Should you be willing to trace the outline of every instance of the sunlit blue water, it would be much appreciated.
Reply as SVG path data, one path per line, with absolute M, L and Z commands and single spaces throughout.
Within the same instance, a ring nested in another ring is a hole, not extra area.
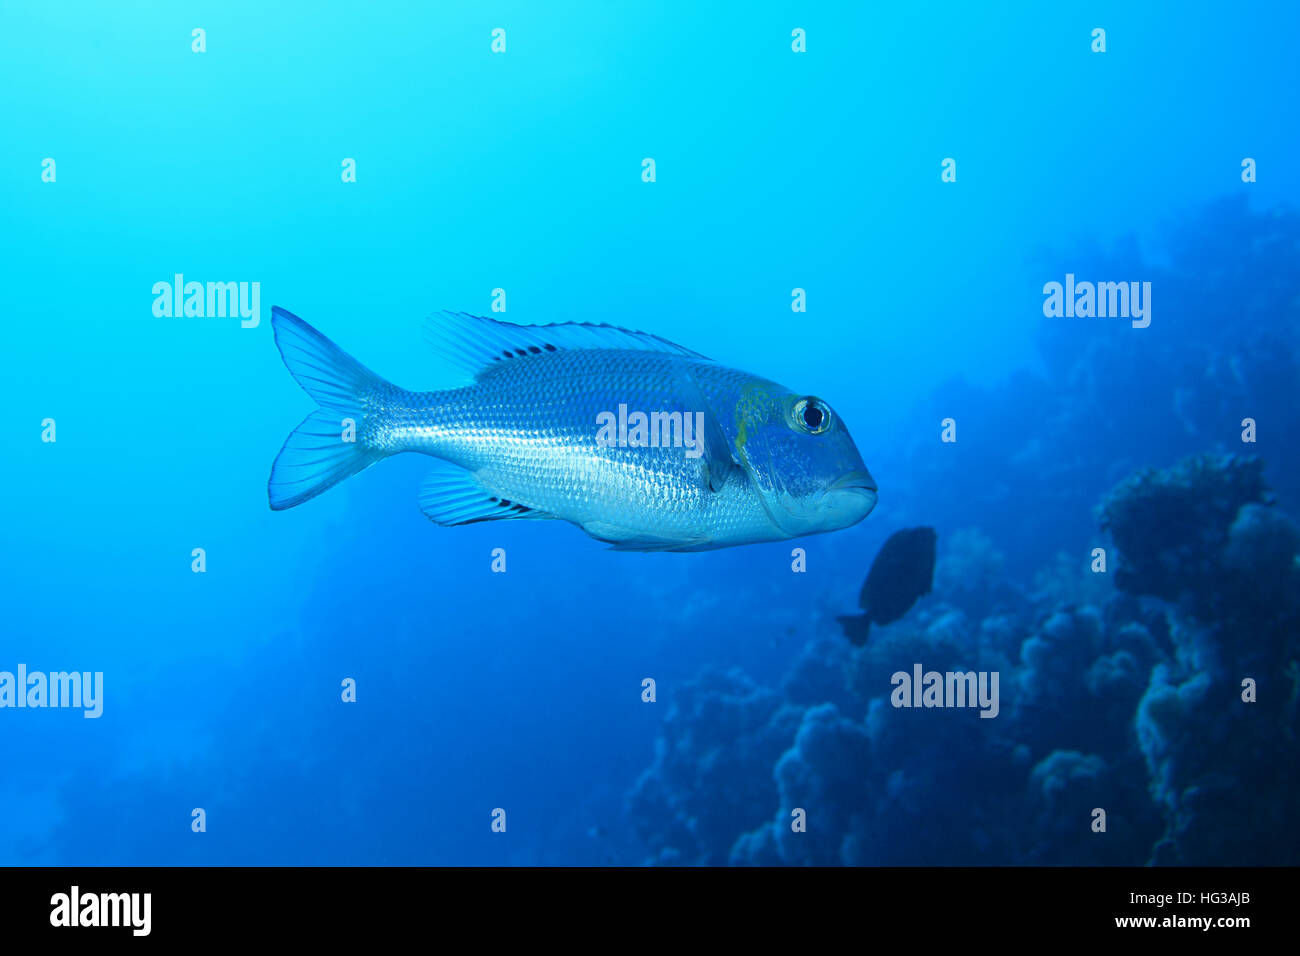
M 1262 4 L 1248 14 L 1195 4 L 1024 5 L 440 3 L 320 5 L 29 4 L 0 11 L 0 216 L 5 280 L 0 669 L 103 672 L 103 712 L 0 708 L 0 861 L 8 863 L 640 863 L 652 853 L 625 797 L 649 765 L 676 688 L 711 664 L 777 689 L 810 639 L 833 636 L 882 540 L 903 525 L 981 529 L 1007 556 L 1006 579 L 1024 584 L 1058 551 L 1087 555 L 1098 497 L 1135 468 L 1232 445 L 1242 416 L 1274 421 L 1291 402 L 1289 374 L 1215 434 L 1189 434 L 1145 393 L 1204 392 L 1197 336 L 1253 308 L 1249 285 L 1193 317 L 1198 290 L 1155 281 L 1151 327 L 1043 316 L 1043 283 L 1065 279 L 1144 280 L 1172 260 L 1204 277 L 1224 262 L 1176 258 L 1182 224 L 1216 201 L 1268 216 L 1300 195 L 1293 4 Z M 393 458 L 292 512 L 268 510 L 265 479 L 283 438 L 314 406 L 285 371 L 270 334 L 273 303 L 304 317 L 381 375 L 412 389 L 451 381 L 422 340 L 422 319 L 440 307 L 489 314 L 495 289 L 506 290 L 507 320 L 604 322 L 646 330 L 830 401 L 848 423 L 881 488 L 877 511 L 855 529 L 807 540 L 808 573 L 792 574 L 789 543 L 694 555 L 614 554 L 563 522 L 501 522 L 447 530 L 430 524 L 415 504 L 425 459 Z M 1134 373 L 1099 390 L 1132 415 L 1112 432 L 1065 435 L 1015 374 L 1031 371 L 1062 401 L 1090 389 L 1061 370 L 1101 340 L 1126 355 Z M 260 283 L 260 322 L 154 315 L 154 283 L 186 280 Z M 1145 349 L 1189 357 L 1180 379 L 1144 380 Z M 1259 312 L 1250 323 L 1294 348 L 1295 316 Z M 996 496 L 1004 457 L 1024 448 L 1035 464 Z M 1263 438 L 1257 452 L 1280 474 L 1293 451 Z M 1026 515 L 1023 488 L 1051 488 L 1059 499 Z M 1062 447 L 1088 483 L 1057 483 Z M 1045 326 L 1070 322 L 1065 340 L 1044 353 Z M 938 441 L 944 416 L 958 418 L 957 446 Z M 508 573 L 491 573 L 491 549 L 507 549 Z M 1257 160 L 1258 182 L 1242 183 L 1244 157 Z M 658 702 L 641 701 L 643 678 L 657 681 Z M 507 811 L 507 833 L 491 832 L 493 809 Z M 1093 28 L 1106 29 L 1106 53 L 1091 52 Z M 791 311 L 793 289 L 806 289 L 807 313 Z M 357 702 L 340 700 L 343 679 L 356 680 Z M 941 182 L 943 159 L 956 159 L 956 182 Z M 807 52 L 791 51 L 793 29 L 806 30 Z M 191 831 L 193 809 L 206 810 L 207 832 Z M 493 28 L 506 30 L 506 52 L 491 51 Z M 979 799 L 975 777 L 952 800 Z

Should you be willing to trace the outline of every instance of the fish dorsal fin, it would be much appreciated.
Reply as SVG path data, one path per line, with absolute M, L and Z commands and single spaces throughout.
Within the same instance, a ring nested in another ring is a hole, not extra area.
M 555 516 L 493 494 L 483 488 L 471 473 L 457 466 L 440 462 L 422 484 L 420 498 L 421 511 L 438 525 L 455 526 L 487 521 L 526 518 L 551 518 Z
M 509 361 L 561 350 L 588 349 L 626 349 L 660 352 L 709 361 L 705 356 L 652 334 L 625 329 L 607 324 L 559 323 L 543 325 L 518 325 L 469 314 L 444 311 L 431 316 L 426 325 L 426 337 L 435 350 L 453 365 L 477 378 L 489 369 Z

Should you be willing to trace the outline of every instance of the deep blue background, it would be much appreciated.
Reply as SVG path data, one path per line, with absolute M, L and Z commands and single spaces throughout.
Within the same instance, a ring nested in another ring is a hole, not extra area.
M 409 3 L 368 4 L 8 4 L 0 14 L 0 239 L 5 281 L 5 374 L 0 377 L 0 622 L 0 668 L 103 670 L 108 698 L 99 721 L 64 711 L 0 711 L 0 863 L 637 863 L 647 855 L 628 822 L 624 796 L 647 764 L 675 688 L 710 663 L 776 684 L 810 638 L 834 633 L 828 618 L 851 607 L 871 556 L 890 532 L 911 523 L 984 530 L 1009 556 L 1007 578 L 1025 582 L 1058 551 L 1087 554 L 1097 496 L 1134 467 L 1233 442 L 1237 425 L 1135 459 L 1175 425 L 1139 394 L 1145 349 L 1190 350 L 1221 313 L 1180 323 L 1196 296 L 1156 283 L 1149 330 L 1083 319 L 1055 354 L 1044 349 L 1041 285 L 1074 270 L 1083 278 L 1142 281 L 1173 259 L 1183 223 L 1219 201 L 1266 216 L 1300 199 L 1294 4 L 1255 4 L 1247 14 L 1200 4 L 800 4 Z M 567 524 L 523 522 L 440 530 L 419 514 L 415 496 L 427 463 L 413 455 L 386 462 L 298 510 L 270 513 L 264 484 L 280 442 L 313 405 L 283 369 L 269 330 L 272 303 L 303 316 L 380 374 L 412 389 L 450 380 L 421 342 L 422 317 L 439 307 L 486 313 L 502 286 L 513 322 L 597 321 L 644 329 L 829 400 L 848 423 L 881 488 L 878 510 L 858 528 L 808 540 L 809 574 L 790 574 L 788 544 L 693 555 L 612 554 Z M 1091 337 L 1118 335 L 1136 373 L 1105 388 L 1132 412 L 1123 434 L 1071 437 L 1096 486 L 1066 489 L 1059 507 L 1027 515 L 1017 494 L 973 502 L 966 489 L 1000 482 L 991 450 L 1062 442 L 1016 375 L 1032 371 L 1068 398 L 1073 388 L 1051 356 L 1083 354 Z M 260 281 L 262 323 L 153 317 L 151 286 L 180 272 L 197 281 Z M 938 442 L 938 418 L 975 412 L 981 388 L 997 392 L 953 449 Z M 1293 343 L 1295 319 L 1260 313 L 1250 320 Z M 508 809 L 508 834 L 489 832 L 491 808 Z M 489 573 L 492 548 L 508 550 L 508 574 Z M 208 833 L 190 833 L 191 808 L 208 810 Z M 339 702 L 342 678 L 358 680 L 359 702 Z M 1259 183 L 1240 182 L 1244 156 L 1259 161 Z M 807 289 L 808 313 L 790 312 L 792 288 Z M 645 676 L 658 680 L 659 703 L 639 700 Z M 792 28 L 807 30 L 808 53 L 790 52 Z M 57 444 L 39 441 L 43 418 L 57 419 Z M 191 53 L 191 28 L 207 30 L 207 53 Z M 340 182 L 342 158 L 356 158 L 358 182 Z M 207 549 L 208 572 L 191 573 L 192 548 Z M 943 158 L 957 159 L 957 183 L 940 183 Z M 657 160 L 657 183 L 641 182 L 642 158 Z M 507 30 L 507 53 L 490 52 L 494 27 Z M 40 181 L 43 158 L 57 160 L 57 183 Z M 1107 53 L 1089 50 L 1096 26 L 1107 29 Z

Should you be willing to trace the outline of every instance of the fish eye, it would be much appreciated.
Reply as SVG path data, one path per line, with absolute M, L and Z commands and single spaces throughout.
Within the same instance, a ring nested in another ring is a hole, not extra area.
M 795 402 L 792 412 L 794 421 L 802 430 L 815 435 L 824 433 L 830 428 L 832 420 L 832 413 L 830 407 L 822 400 L 812 396 L 808 396 L 800 399 Z

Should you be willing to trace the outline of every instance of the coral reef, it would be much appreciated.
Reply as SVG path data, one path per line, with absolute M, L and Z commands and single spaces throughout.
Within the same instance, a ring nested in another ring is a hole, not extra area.
M 1173 659 L 1155 668 L 1137 714 L 1137 731 L 1151 777 L 1151 793 L 1165 814 L 1167 829 L 1153 860 L 1220 865 L 1248 860 L 1255 863 L 1294 863 L 1300 854 L 1293 799 L 1278 803 L 1266 797 L 1293 791 L 1300 759 L 1295 733 L 1293 664 L 1300 653 L 1300 532 L 1287 516 L 1264 503 L 1269 497 L 1258 460 L 1202 456 L 1164 472 L 1145 471 L 1124 482 L 1103 505 L 1102 513 L 1124 556 L 1125 574 L 1116 576 L 1117 586 L 1134 594 L 1154 594 L 1173 603 L 1171 635 L 1174 645 Z
M 1001 563 L 987 536 L 955 534 L 935 595 L 901 622 L 876 629 L 866 647 L 850 649 L 843 639 L 815 637 L 792 667 L 779 693 L 760 687 L 738 672 L 707 672 L 676 696 L 652 765 L 629 796 L 629 810 L 655 862 L 749 865 L 1294 863 L 1300 854 L 1295 786 L 1300 757 L 1295 724 L 1300 691 L 1300 530 L 1269 501 L 1258 461 L 1200 455 L 1165 470 L 1145 469 L 1119 482 L 1097 510 L 1116 547 L 1115 589 L 1062 583 L 1059 559 L 1020 592 L 996 575 Z M 967 709 L 892 706 L 893 675 L 917 665 L 940 673 L 995 672 L 1001 676 L 999 716 L 986 721 Z M 1079 601 L 1086 594 L 1108 595 L 1099 604 Z
M 794 737 L 801 711 L 785 703 L 779 692 L 759 687 L 738 671 L 720 672 L 710 670 L 683 686 L 673 699 L 665 723 L 665 733 L 657 742 L 654 764 L 645 771 L 628 797 L 629 811 L 643 840 L 655 851 L 659 863 L 725 864 L 736 834 L 757 824 L 779 799 L 770 769 Z
M 802 865 L 1023 863 L 1062 864 L 1298 864 L 1300 856 L 1300 533 L 1290 515 L 1300 513 L 1300 401 L 1300 274 L 1290 265 L 1300 241 L 1300 212 L 1257 212 L 1238 197 L 1200 210 L 1165 236 L 1161 262 L 1144 261 L 1134 240 L 1107 252 L 1072 250 L 1069 261 L 1077 274 L 1149 277 L 1159 292 L 1163 317 L 1137 333 L 1123 324 L 1053 321 L 1039 325 L 1043 373 L 1021 372 L 1000 385 L 946 384 L 915 412 L 926 428 L 960 408 L 963 440 L 936 454 L 919 426 L 897 440 L 898 457 L 880 470 L 908 475 L 899 510 L 940 532 L 934 590 L 897 623 L 872 629 L 868 645 L 851 650 L 835 642 L 832 608 L 778 692 L 755 687 L 739 675 L 709 677 L 681 693 L 680 710 L 666 723 L 658 757 L 634 790 L 631 812 L 653 861 Z M 918 664 L 938 672 L 999 672 L 1001 707 L 995 720 L 961 708 L 894 708 L 890 676 Z M 1087 555 L 1105 546 L 1108 568 L 1094 574 Z M 1258 426 L 1253 445 L 1242 435 L 1245 418 Z M 793 829 L 795 810 L 805 811 L 806 831 Z M 1105 810 L 1105 831 L 1092 825 L 1096 809 Z

